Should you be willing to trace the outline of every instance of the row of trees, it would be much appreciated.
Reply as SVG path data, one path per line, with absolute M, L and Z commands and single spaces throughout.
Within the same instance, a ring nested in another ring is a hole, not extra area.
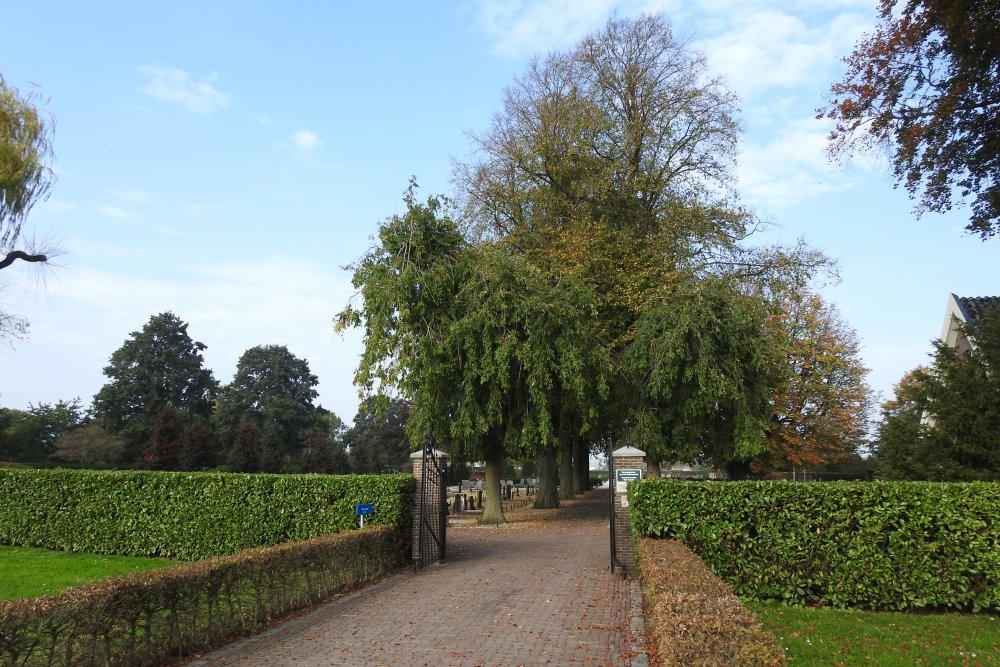
M 104 371 L 109 380 L 95 396 L 92 407 L 85 411 L 78 400 L 29 407 L 26 411 L 0 409 L 0 460 L 36 463 L 51 461 L 92 466 L 129 466 L 165 470 L 204 470 L 219 467 L 238 472 L 379 472 L 402 468 L 411 449 L 402 428 L 409 407 L 401 401 L 390 401 L 377 414 L 372 404 L 362 405 L 351 429 L 337 415 L 315 404 L 317 379 L 306 362 L 290 353 L 283 345 L 253 346 L 240 357 L 233 381 L 222 387 L 202 364 L 205 345 L 190 338 L 186 324 L 170 312 L 153 316 L 141 330 L 134 332 L 113 355 Z
M 476 160 L 456 166 L 457 196 L 417 199 L 413 182 L 405 197 L 406 213 L 388 218 L 379 229 L 379 243 L 352 267 L 362 303 L 338 314 L 338 327 L 364 327 L 365 348 L 355 381 L 369 393 L 402 395 L 411 400 L 410 439 L 431 435 L 457 459 L 486 461 L 486 522 L 500 522 L 499 477 L 505 459 L 536 460 L 541 481 L 537 507 L 548 507 L 582 489 L 589 454 L 611 442 L 641 447 L 653 463 L 700 460 L 742 476 L 752 468 L 843 457 L 860 443 L 866 430 L 867 390 L 854 334 L 808 287 L 813 275 L 830 267 L 827 258 L 804 247 L 758 247 L 745 242 L 761 226 L 753 213 L 740 205 L 733 190 L 733 164 L 739 132 L 735 95 L 707 71 L 705 60 L 674 39 L 669 25 L 657 16 L 612 21 L 569 51 L 537 59 L 509 89 L 488 133 L 475 137 Z

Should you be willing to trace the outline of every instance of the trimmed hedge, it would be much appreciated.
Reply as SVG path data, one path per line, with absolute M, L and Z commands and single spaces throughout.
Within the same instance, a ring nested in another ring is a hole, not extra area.
M 297 475 L 120 471 L 0 469 L 0 544 L 134 556 L 158 556 L 191 560 L 234 553 L 247 548 L 277 544 L 356 528 L 355 504 L 373 503 L 375 514 L 366 518 L 366 525 L 391 525 L 406 533 L 410 528 L 415 482 L 411 475 Z
M 787 482 L 684 482 L 660 479 L 635 481 L 629 486 L 633 533 L 681 540 L 741 596 L 794 603 L 886 610 L 1000 610 L 1000 483 L 842 482 L 807 484 Z
M 0 664 L 30 667 L 129 667 L 161 664 L 265 627 L 273 619 L 333 595 L 339 591 L 371 581 L 405 566 L 404 546 L 400 530 L 384 526 L 251 550 L 174 567 L 114 577 L 85 587 L 68 589 L 60 595 L 0 603 Z
M 649 632 L 660 663 L 666 667 L 783 667 L 786 663 L 784 649 L 776 639 L 764 631 L 755 616 L 743 606 L 730 588 L 708 570 L 702 561 L 678 541 L 640 537 L 637 541 L 637 556 L 650 628 Z

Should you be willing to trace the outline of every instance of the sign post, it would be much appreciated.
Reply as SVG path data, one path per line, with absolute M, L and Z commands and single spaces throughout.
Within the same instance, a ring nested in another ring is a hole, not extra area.
M 368 504 L 357 504 L 355 508 L 356 516 L 360 517 L 360 528 L 364 529 L 364 523 L 365 517 L 374 514 L 374 508 L 373 504 Z

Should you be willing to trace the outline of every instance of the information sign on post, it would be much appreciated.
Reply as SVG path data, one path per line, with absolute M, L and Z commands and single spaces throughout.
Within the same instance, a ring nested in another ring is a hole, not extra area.
M 374 514 L 374 508 L 373 504 L 356 504 L 356 516 L 360 517 L 360 527 L 364 529 L 364 517 Z
M 615 483 L 615 493 L 627 493 L 627 482 L 638 480 L 642 478 L 642 469 L 615 469 L 616 478 Z

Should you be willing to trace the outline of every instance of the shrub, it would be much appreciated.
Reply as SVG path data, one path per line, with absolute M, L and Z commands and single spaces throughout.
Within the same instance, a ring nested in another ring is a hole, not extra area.
M 0 544 L 137 556 L 161 556 L 190 560 L 235 553 L 243 549 L 312 537 L 356 528 L 355 504 L 374 503 L 375 514 L 366 518 L 366 525 L 391 525 L 407 532 L 411 521 L 414 479 L 405 475 L 289 475 L 120 471 L 0 469 Z
M 784 650 L 775 638 L 764 632 L 754 615 L 744 608 L 730 589 L 707 569 L 700 559 L 678 541 L 640 537 L 637 542 L 638 561 L 654 647 L 663 666 L 706 667 L 776 667 L 785 665 Z
M 398 529 L 385 526 L 244 551 L 238 554 L 181 565 L 177 567 L 113 577 L 90 586 L 67 589 L 61 595 L 0 603 L 0 665 L 78 667 L 156 665 L 264 627 L 269 620 L 326 598 L 343 589 L 371 581 L 404 565 L 402 538 Z
M 741 596 L 781 600 L 796 604 L 818 604 L 884 610 L 943 609 L 967 610 L 1000 609 L 1000 483 L 844 482 L 809 484 L 782 482 L 695 483 L 653 479 L 633 483 L 630 487 L 631 516 L 635 533 L 681 540 Z

